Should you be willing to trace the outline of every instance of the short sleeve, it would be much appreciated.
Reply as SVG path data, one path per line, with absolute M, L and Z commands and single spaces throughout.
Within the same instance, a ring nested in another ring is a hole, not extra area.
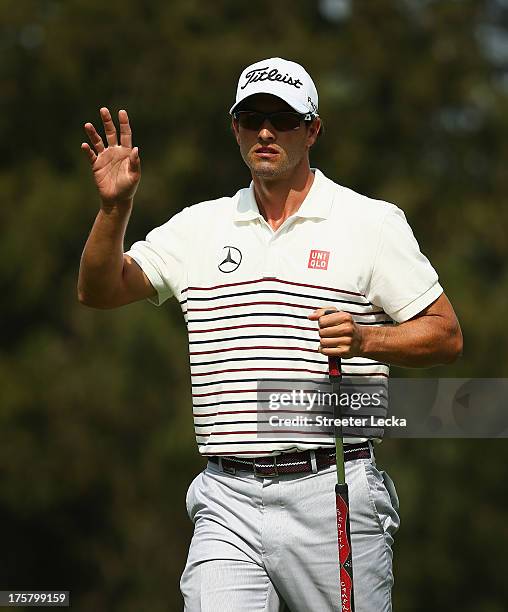
M 174 216 L 163 225 L 150 231 L 144 241 L 135 242 L 125 254 L 130 256 L 142 269 L 157 292 L 157 296 L 148 300 L 156 305 L 160 305 L 173 295 L 178 294 L 182 287 L 183 280 L 185 276 L 186 256 L 186 248 L 189 238 L 187 223 L 187 208 Z
M 403 322 L 415 316 L 439 297 L 443 291 L 438 281 L 438 276 L 428 259 L 422 254 L 412 231 L 402 211 L 395 207 L 384 217 L 380 232 L 378 245 L 366 294 L 370 302 L 381 307 L 394 321 Z

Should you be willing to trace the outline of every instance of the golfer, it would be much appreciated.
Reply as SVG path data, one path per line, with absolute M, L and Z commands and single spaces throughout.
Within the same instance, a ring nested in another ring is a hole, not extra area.
M 107 309 L 146 299 L 159 306 L 172 295 L 179 301 L 188 330 L 194 423 L 199 453 L 208 458 L 207 468 L 192 481 L 185 502 L 195 529 L 180 584 L 186 612 L 329 612 L 340 610 L 334 486 L 336 475 L 333 431 L 325 435 L 309 426 L 279 432 L 266 424 L 272 410 L 259 399 L 260 380 L 328 380 L 328 356 L 341 357 L 343 377 L 387 379 L 389 364 L 420 368 L 454 361 L 463 350 L 460 326 L 433 267 L 422 253 L 401 210 L 391 203 L 371 199 L 337 184 L 309 164 L 309 154 L 322 129 L 315 84 L 301 64 L 272 57 L 249 66 L 241 73 L 231 114 L 232 128 L 242 157 L 253 175 L 251 184 L 234 195 L 190 205 L 124 252 L 124 236 L 141 174 L 140 158 L 125 109 L 118 112 L 119 132 L 107 108 L 100 108 L 106 143 L 91 123 L 84 124 L 90 142 L 83 144 L 102 203 L 83 252 L 78 281 L 79 301 L 91 307 Z M 356 612 L 389 612 L 391 607 L 393 537 L 399 525 L 397 494 L 388 475 L 376 468 L 371 434 L 343 439 L 346 475 L 349 490 Z

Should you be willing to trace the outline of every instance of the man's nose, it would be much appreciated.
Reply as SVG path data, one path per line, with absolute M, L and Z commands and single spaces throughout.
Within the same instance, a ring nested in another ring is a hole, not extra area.
M 267 118 L 265 120 L 259 130 L 258 135 L 259 139 L 264 141 L 269 140 L 275 140 L 275 136 L 273 127 Z

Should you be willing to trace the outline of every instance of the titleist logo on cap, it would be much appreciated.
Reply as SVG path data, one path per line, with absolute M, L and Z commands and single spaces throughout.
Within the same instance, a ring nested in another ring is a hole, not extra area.
M 245 84 L 240 87 L 240 89 L 244 89 L 248 85 L 255 82 L 268 80 L 281 82 L 293 86 L 298 89 L 303 85 L 302 81 L 287 74 L 280 73 L 276 68 L 270 70 L 268 67 L 254 69 L 246 73 L 245 76 L 247 80 Z
M 229 111 L 232 115 L 244 100 L 256 94 L 265 94 L 277 97 L 285 102 L 296 112 L 304 115 L 309 114 L 317 116 L 318 112 L 318 96 L 316 88 L 310 76 L 300 64 L 280 58 L 275 57 L 261 60 L 248 66 L 242 71 L 238 83 L 235 102 Z

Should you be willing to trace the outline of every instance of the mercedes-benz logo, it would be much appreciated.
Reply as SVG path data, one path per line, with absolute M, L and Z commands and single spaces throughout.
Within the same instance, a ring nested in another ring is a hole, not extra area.
M 239 249 L 233 246 L 224 246 L 222 253 L 222 260 L 218 267 L 221 272 L 226 273 L 230 273 L 236 270 L 239 266 L 242 260 L 242 255 Z

